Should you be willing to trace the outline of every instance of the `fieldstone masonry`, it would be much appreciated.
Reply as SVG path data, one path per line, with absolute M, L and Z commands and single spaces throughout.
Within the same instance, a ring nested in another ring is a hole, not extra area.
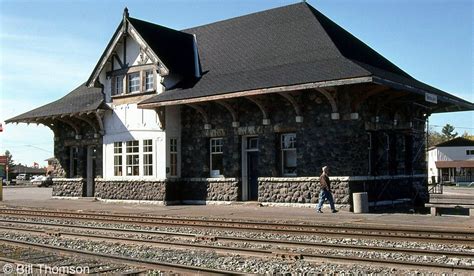
M 165 199 L 166 187 L 166 180 L 149 181 L 145 180 L 132 180 L 128 181 L 120 180 L 116 181 L 112 180 L 96 179 L 95 184 L 95 196 L 99 198 L 106 199 L 133 200 L 145 200 L 162 201 Z
M 192 178 L 188 179 L 181 179 L 179 183 L 180 187 L 180 194 L 178 195 L 180 200 L 188 200 L 211 201 L 236 201 L 240 200 L 241 190 L 240 180 L 236 178 Z
M 86 182 L 86 180 L 82 178 L 53 178 L 52 196 L 67 197 L 80 197 L 84 196 L 83 194 L 84 190 L 84 186 Z
M 258 202 L 264 202 L 289 203 L 317 203 L 320 190 L 319 177 L 300 177 L 282 178 L 258 178 L 259 186 L 259 193 Z M 346 178 L 331 177 L 331 189 L 333 194 L 334 200 L 336 204 L 349 204 L 349 183 Z

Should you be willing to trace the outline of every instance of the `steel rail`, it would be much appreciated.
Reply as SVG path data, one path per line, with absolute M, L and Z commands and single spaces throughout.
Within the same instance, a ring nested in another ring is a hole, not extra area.
M 447 251 L 410 248 L 406 249 L 387 247 L 379 247 L 358 245 L 330 244 L 319 242 L 313 242 L 293 241 L 273 239 L 266 239 L 250 238 L 223 236 L 212 236 L 211 238 L 215 241 L 221 240 L 223 241 L 257 243 L 261 244 L 284 245 L 294 247 L 315 247 L 324 248 L 347 249 L 367 250 L 385 252 L 393 252 L 411 254 L 422 254 L 448 256 L 459 257 L 474 258 L 474 252 L 458 251 Z M 176 232 L 145 230 L 122 229 L 105 227 L 85 226 L 69 225 L 52 223 L 6 220 L 0 220 L 0 222 L 14 223 L 18 224 L 37 225 L 55 227 L 72 228 L 76 228 L 109 232 L 118 232 L 137 235 L 141 234 L 174 236 L 181 238 L 202 238 L 202 236 L 193 234 Z M 35 232 L 40 233 L 50 232 L 45 230 L 7 226 L 0 225 L 0 229 Z M 69 232 L 58 232 L 61 234 L 81 236 L 88 235 L 88 234 Z M 152 240 L 145 240 L 148 242 L 156 242 Z M 128 238 L 119 238 L 123 240 Z
M 149 240 L 119 237 L 119 238 L 107 236 L 91 234 L 69 233 L 62 233 L 66 236 L 74 236 L 89 240 L 90 238 L 102 240 L 108 240 L 124 242 L 124 241 L 138 243 L 154 244 L 162 246 L 164 245 L 183 248 L 195 248 L 207 250 L 211 250 L 222 253 L 242 253 L 257 257 L 265 257 L 274 256 L 278 254 L 289 259 L 303 259 L 307 261 L 316 261 L 321 259 L 326 260 L 332 260 L 348 262 L 352 263 L 356 262 L 361 263 L 369 263 L 373 265 L 398 265 L 421 268 L 426 268 L 447 269 L 451 271 L 474 271 L 474 267 L 470 266 L 464 266 L 445 264 L 407 261 L 402 261 L 391 259 L 366 258 L 351 256 L 342 256 L 326 254 L 286 252 L 256 249 L 230 247 L 224 246 L 220 246 L 193 244 L 178 242 L 172 242 Z M 44 233 L 44 231 L 38 230 L 29 231 L 28 229 L 21 229 L 23 231 Z M 367 248 L 364 250 L 371 250 Z M 21 230 L 19 229 L 12 229 L 15 230 Z
M 15 245 L 26 246 L 29 248 L 41 248 L 39 249 L 64 254 L 78 256 L 91 257 L 103 260 L 108 260 L 113 262 L 117 262 L 154 269 L 166 270 L 170 270 L 174 272 L 195 273 L 206 273 L 206 275 L 246 275 L 243 273 L 232 271 L 213 269 L 202 267 L 184 265 L 165 262 L 155 261 L 147 259 L 138 259 L 115 255 L 91 252 L 83 250 L 79 250 L 61 247 L 43 244 L 4 238 L 0 238 L 3 243 Z
M 340 225 L 291 224 L 284 224 L 261 222 L 228 221 L 214 220 L 176 218 L 109 214 L 63 212 L 55 211 L 21 210 L 5 209 L 0 209 L 0 213 L 12 215 L 27 216 L 43 216 L 53 218 L 68 218 L 82 220 L 88 220 L 112 222 L 160 225 L 185 226 L 194 227 L 207 227 L 231 229 L 245 230 L 268 231 L 313 234 L 339 235 L 362 236 L 370 235 L 375 237 L 390 238 L 399 237 L 407 239 L 416 238 L 438 240 L 442 239 L 451 242 L 474 242 L 474 234 L 469 231 L 453 231 L 409 229 L 394 229 L 387 227 L 367 227 Z M 370 233 L 363 233 L 364 231 Z

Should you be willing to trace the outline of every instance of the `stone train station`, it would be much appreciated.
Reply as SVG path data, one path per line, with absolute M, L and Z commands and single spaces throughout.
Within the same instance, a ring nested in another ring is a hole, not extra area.
M 300 3 L 179 31 L 130 17 L 127 11 L 87 81 L 59 100 L 12 118 L 6 122 L 45 124 L 54 132 L 54 152 L 66 175 L 54 175 L 53 195 L 61 197 L 94 197 L 105 199 L 158 201 L 164 204 L 208 204 L 212 202 L 255 201 L 267 204 L 315 204 L 318 200 L 320 167 L 329 166 L 335 203 L 342 206 L 351 206 L 353 193 L 366 191 L 372 204 L 405 200 L 418 205 L 428 199 L 425 138 L 428 117 L 434 113 L 474 110 L 473 104 L 415 79 L 308 4 Z

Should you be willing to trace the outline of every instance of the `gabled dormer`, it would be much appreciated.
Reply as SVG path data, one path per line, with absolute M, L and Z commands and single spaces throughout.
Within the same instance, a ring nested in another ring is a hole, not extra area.
M 92 87 L 103 87 L 107 102 L 120 98 L 158 94 L 167 89 L 171 89 L 178 83 L 199 77 L 200 71 L 196 39 L 193 35 L 129 17 L 127 8 L 125 8 L 122 20 L 85 85 Z M 138 100 L 143 100 L 140 96 Z

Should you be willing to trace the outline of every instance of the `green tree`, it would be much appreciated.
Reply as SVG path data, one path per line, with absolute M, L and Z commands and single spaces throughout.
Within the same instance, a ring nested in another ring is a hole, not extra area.
M 474 135 L 470 135 L 466 130 L 462 135 L 462 137 L 470 140 L 474 140 Z
M 443 127 L 442 132 L 443 136 L 448 140 L 450 140 L 456 138 L 458 134 L 457 132 L 453 133 L 455 128 L 451 125 L 449 124 L 447 124 Z
M 448 140 L 444 135 L 436 131 L 432 128 L 431 127 L 428 131 L 428 148 L 430 148 L 436 145 L 446 141 Z

